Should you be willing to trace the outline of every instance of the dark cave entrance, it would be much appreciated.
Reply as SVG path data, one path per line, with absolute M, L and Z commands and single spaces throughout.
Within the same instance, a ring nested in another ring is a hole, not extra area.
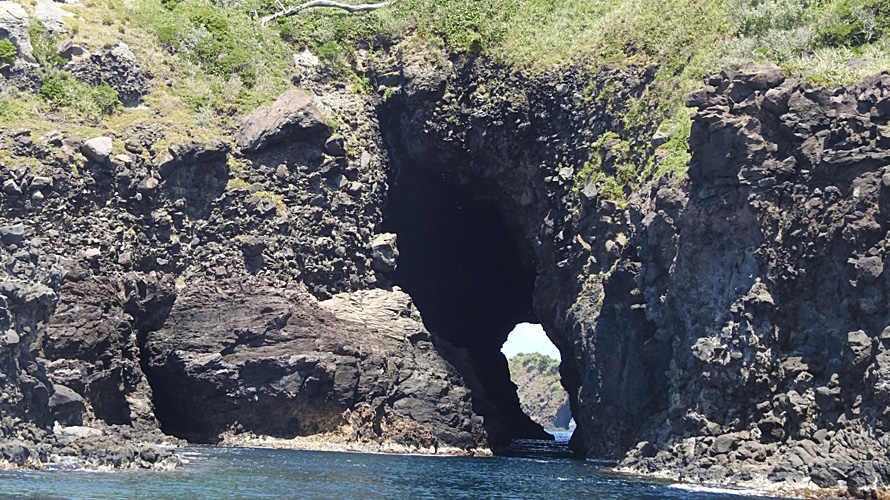
M 503 355 L 500 350 L 513 326 L 522 322 L 537 322 L 532 311 L 532 297 L 536 276 L 534 263 L 530 255 L 523 256 L 508 232 L 496 207 L 443 173 L 406 165 L 391 179 L 383 230 L 397 233 L 399 253 L 397 268 L 390 276 L 393 282 L 412 296 L 429 330 L 437 337 L 467 351 L 472 369 L 477 375 L 484 398 L 473 397 L 475 410 L 484 416 L 493 447 L 506 444 L 512 438 L 551 439 L 550 435 L 523 413 Z M 459 360 L 451 360 L 464 374 Z M 468 381 L 474 392 L 480 391 L 472 381 Z

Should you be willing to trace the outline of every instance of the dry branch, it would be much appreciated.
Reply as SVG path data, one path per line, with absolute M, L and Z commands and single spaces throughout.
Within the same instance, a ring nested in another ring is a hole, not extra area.
M 280 17 L 286 17 L 311 8 L 328 7 L 341 9 L 351 13 L 376 10 L 393 4 L 397 0 L 389 0 L 379 3 L 354 5 L 342 3 L 330 0 L 312 0 L 302 4 L 290 7 L 266 16 L 261 19 L 261 25 L 265 25 L 268 22 L 276 19 Z

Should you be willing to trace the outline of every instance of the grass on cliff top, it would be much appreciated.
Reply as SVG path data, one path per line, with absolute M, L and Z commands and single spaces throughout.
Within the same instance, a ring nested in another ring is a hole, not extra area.
M 648 123 L 670 133 L 671 140 L 661 148 L 658 165 L 637 164 L 635 172 L 624 172 L 621 178 L 605 179 L 611 192 L 620 193 L 621 186 L 651 177 L 669 176 L 683 178 L 688 158 L 683 132 L 688 132 L 690 113 L 683 111 L 683 98 L 701 84 L 703 75 L 750 61 L 772 61 L 781 65 L 790 76 L 805 78 L 815 84 L 842 85 L 890 68 L 890 0 L 411 0 L 398 0 L 392 7 L 356 15 L 328 9 L 316 9 L 276 21 L 256 32 L 242 26 L 239 37 L 255 53 L 261 40 L 266 54 L 277 59 L 281 50 L 311 49 L 332 68 L 348 69 L 358 45 L 377 50 L 388 41 L 399 40 L 420 52 L 444 50 L 469 56 L 482 55 L 531 74 L 559 65 L 584 64 L 593 72 L 605 65 L 658 65 L 656 81 L 638 102 L 632 102 L 623 119 L 625 141 Z M 274 0 L 219 0 L 209 8 L 205 0 L 186 0 L 173 8 L 179 19 L 204 19 L 206 9 L 221 9 L 241 24 L 253 22 L 248 14 L 264 15 L 280 9 Z M 216 63 L 204 67 L 211 73 L 221 71 Z M 139 5 L 151 5 L 158 0 L 133 0 Z M 182 45 L 177 50 L 185 54 L 190 47 Z M 200 63 L 201 55 L 188 57 Z M 628 158 L 640 156 L 631 151 Z M 204 24 L 213 33 L 212 25 Z
M 803 77 L 817 84 L 847 84 L 890 67 L 890 0 L 398 0 L 393 6 L 368 13 L 350 14 L 335 9 L 313 9 L 260 27 L 258 17 L 280 9 L 276 0 L 84 0 L 83 7 L 65 7 L 77 14 L 65 24 L 74 41 L 93 51 L 125 41 L 151 76 L 154 90 L 146 99 L 147 109 L 125 111 L 112 104 L 105 90 L 80 92 L 62 77 L 56 99 L 36 100 L 11 94 L 0 95 L 0 118 L 29 116 L 43 128 L 65 121 L 113 132 L 158 123 L 165 127 L 167 143 L 217 135 L 232 129 L 238 118 L 292 86 L 293 52 L 307 48 L 314 51 L 336 79 L 351 81 L 358 91 L 368 91 L 368 83 L 351 69 L 357 46 L 379 51 L 394 40 L 422 54 L 442 51 L 485 56 L 530 74 L 558 65 L 585 64 L 593 72 L 604 65 L 659 65 L 656 80 L 642 100 L 633 102 L 623 118 L 625 141 L 644 123 L 677 133 L 688 130 L 689 113 L 681 112 L 685 95 L 699 86 L 704 75 L 748 61 L 775 61 L 790 75 Z M 686 155 L 683 140 L 673 140 L 662 148 L 662 157 L 671 160 L 649 169 L 638 167 L 637 175 L 671 175 L 680 179 L 685 171 Z M 91 96 L 87 103 L 76 100 L 78 95 Z M 29 0 L 16 0 L 32 10 Z M 303 0 L 282 0 L 288 6 Z

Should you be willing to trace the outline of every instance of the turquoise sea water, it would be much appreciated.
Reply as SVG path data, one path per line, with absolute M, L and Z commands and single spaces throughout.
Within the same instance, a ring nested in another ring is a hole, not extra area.
M 530 447 L 532 456 L 479 458 L 407 456 L 237 448 L 189 447 L 181 451 L 186 463 L 182 469 L 170 472 L 0 471 L 0 498 L 14 499 L 337 499 L 379 500 L 384 499 L 604 499 L 632 500 L 653 499 L 695 500 L 720 498 L 745 499 L 750 497 L 684 489 L 667 483 L 650 482 L 613 474 L 593 463 L 566 458 L 562 450 Z

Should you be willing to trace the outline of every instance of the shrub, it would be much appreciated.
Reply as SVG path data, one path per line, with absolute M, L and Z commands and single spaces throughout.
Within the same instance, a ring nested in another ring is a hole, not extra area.
M 253 62 L 253 54 L 263 51 L 256 44 L 255 36 L 246 32 L 251 22 L 245 13 L 221 8 L 202 0 L 161 1 L 161 11 L 145 11 L 143 20 L 152 26 L 160 42 L 170 50 L 201 65 L 208 73 L 224 77 L 234 74 L 238 75 L 246 86 L 253 87 L 257 80 L 258 74 Z
M 58 72 L 43 76 L 40 90 L 38 94 L 42 98 L 56 106 L 66 106 L 71 104 L 69 93 L 69 84 L 70 78 L 67 73 Z
M 58 37 L 50 33 L 50 32 L 41 21 L 35 20 L 29 26 L 29 31 L 32 47 L 32 53 L 34 57 L 40 65 L 50 67 L 60 67 L 64 65 L 66 61 L 56 52 Z
M 13 63 L 18 52 L 16 47 L 9 39 L 0 40 L 0 65 Z
M 729 18 L 738 26 L 738 35 L 742 37 L 761 37 L 775 31 L 785 31 L 795 29 L 812 21 L 814 10 L 813 0 L 733 0 Z
M 92 86 L 74 80 L 67 72 L 51 69 L 41 72 L 41 87 L 38 93 L 39 97 L 49 104 L 52 109 L 69 109 L 75 112 L 79 118 L 95 121 L 105 115 L 109 115 L 119 110 L 122 106 L 117 91 L 106 84 Z
M 816 38 L 816 44 L 834 47 L 858 47 L 871 42 L 890 31 L 890 0 L 841 0 L 829 4 L 823 25 Z
M 122 106 L 118 92 L 107 84 L 103 83 L 101 86 L 89 87 L 89 96 L 96 108 L 103 114 L 111 114 L 119 110 Z
M 864 28 L 863 21 L 859 16 L 854 16 L 854 11 L 850 1 L 846 0 L 835 4 L 831 13 L 832 22 L 821 29 L 816 38 L 816 42 L 823 45 L 834 46 L 859 46 L 866 42 L 866 32 Z

